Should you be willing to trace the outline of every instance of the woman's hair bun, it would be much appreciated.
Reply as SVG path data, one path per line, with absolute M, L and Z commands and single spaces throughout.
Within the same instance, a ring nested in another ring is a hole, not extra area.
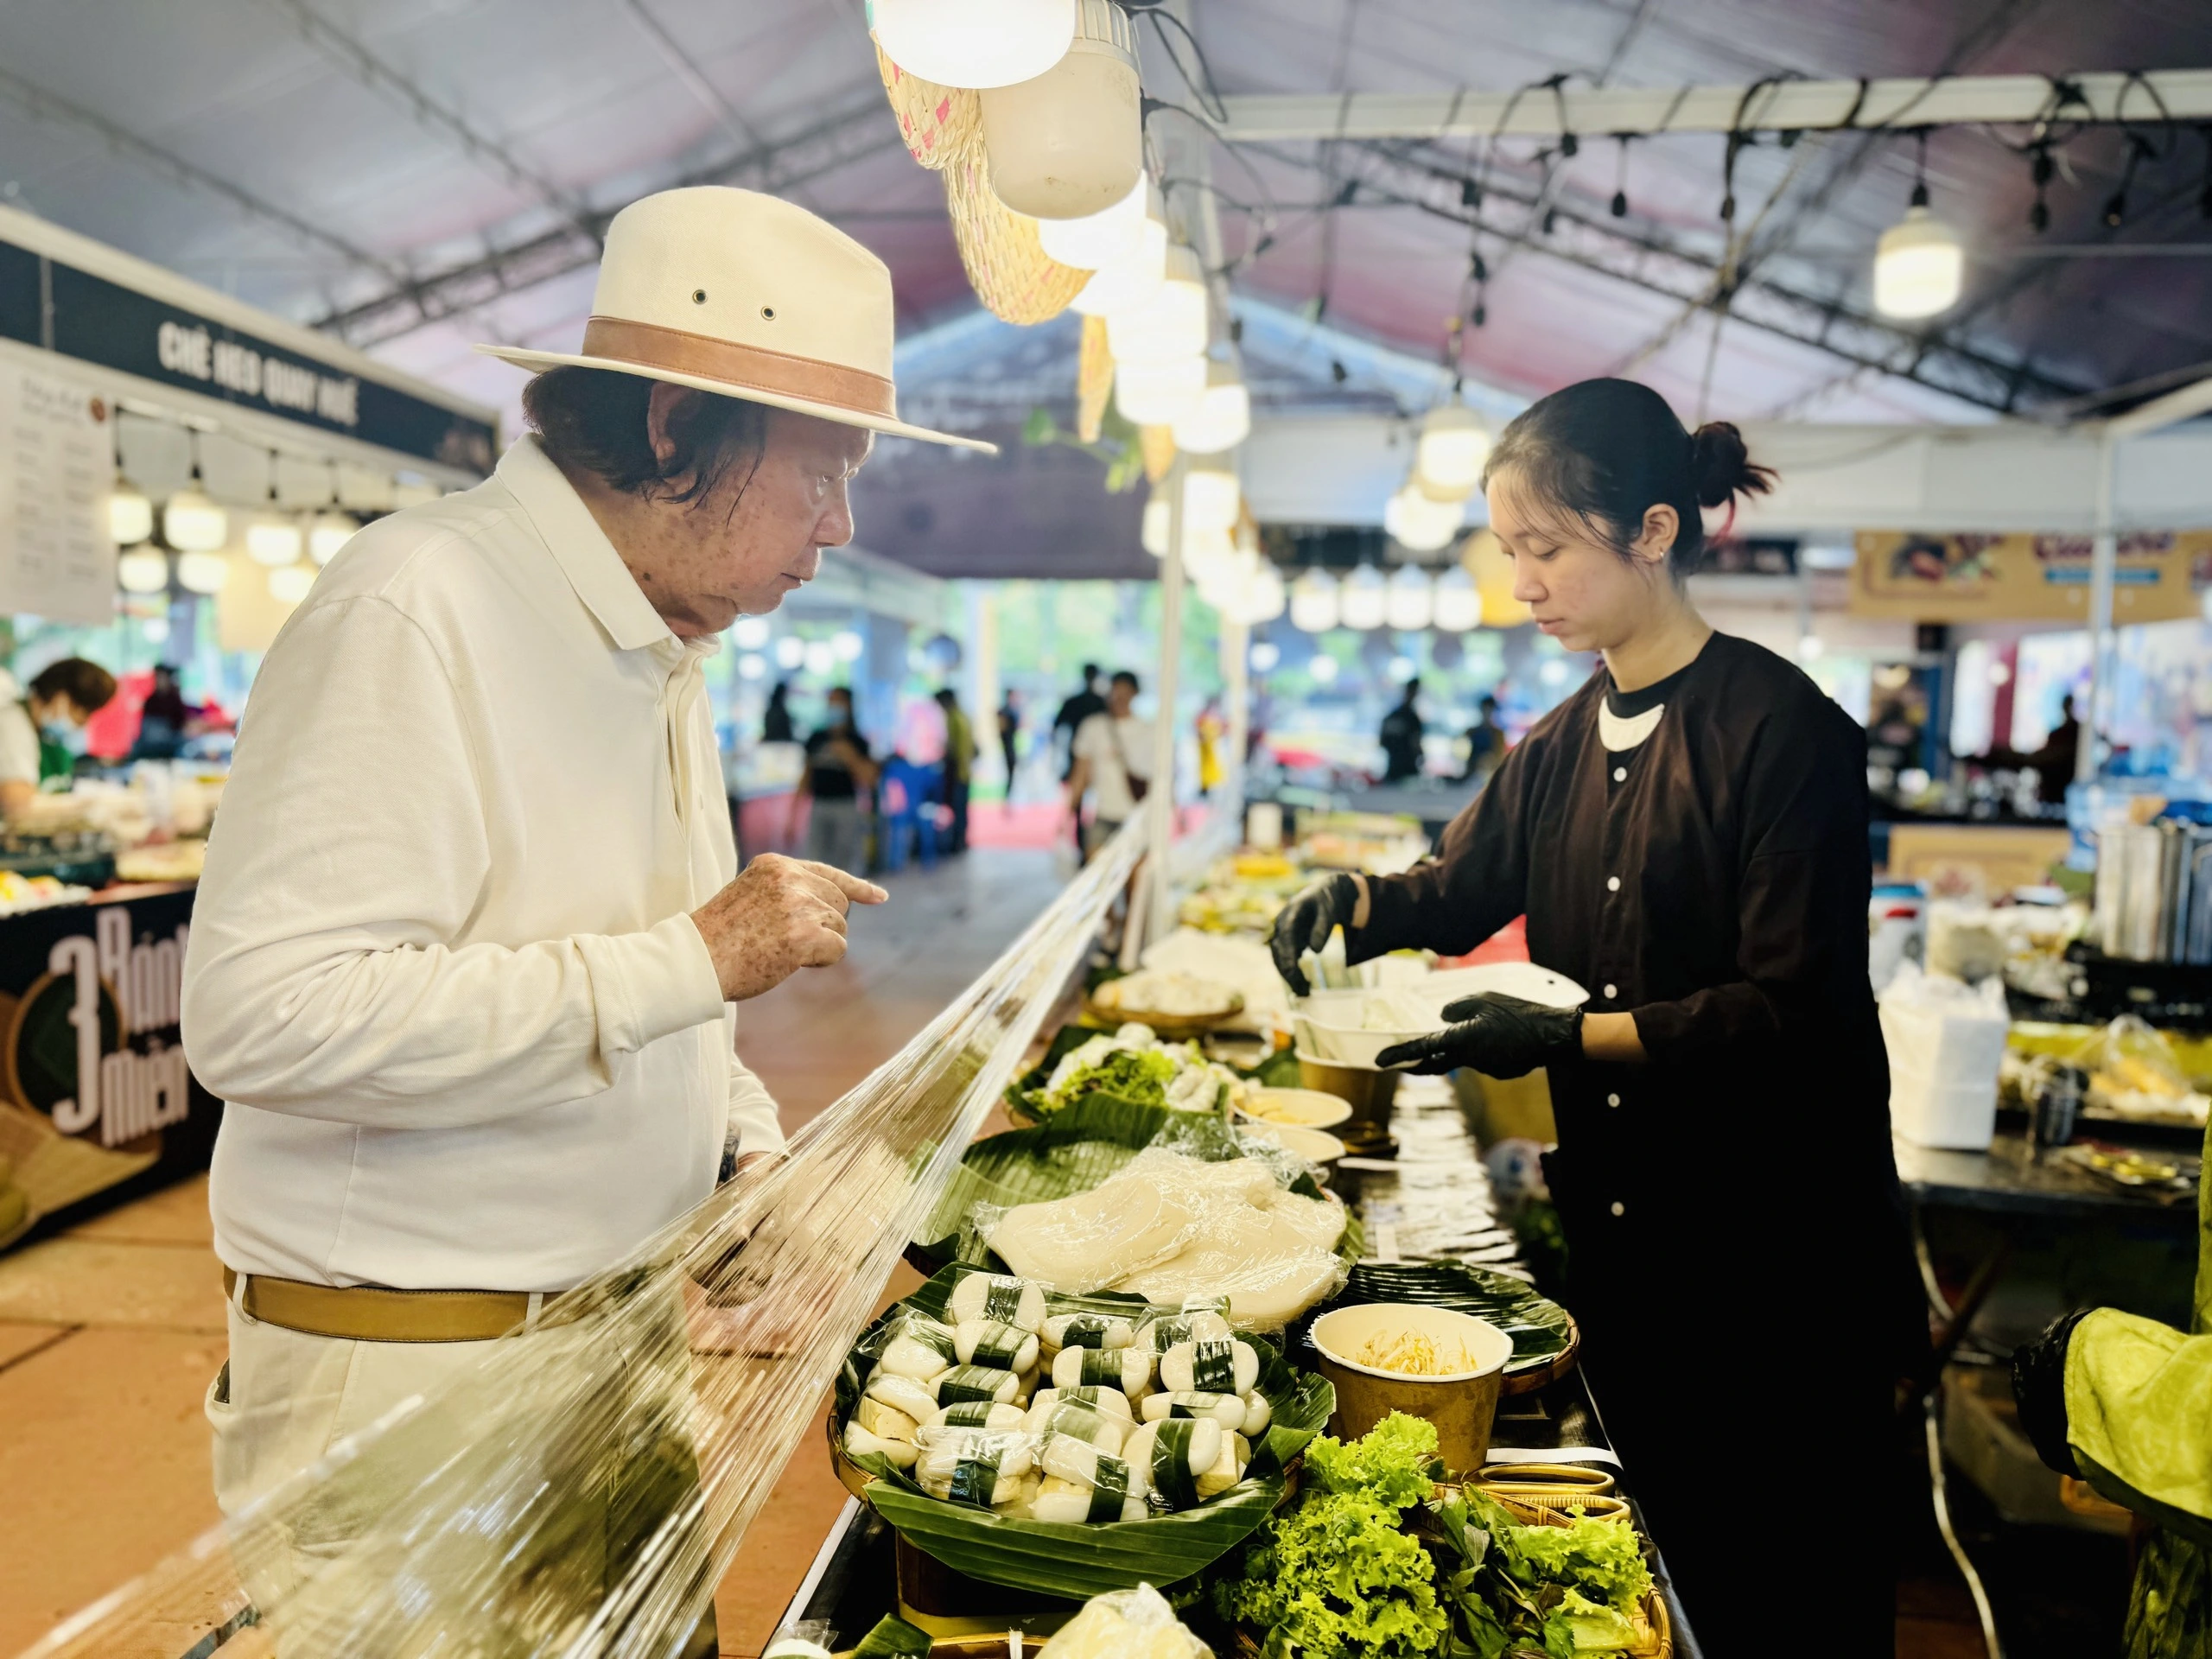
M 1709 509 L 1727 505 L 1738 494 L 1763 494 L 1770 492 L 1776 475 L 1773 469 L 1751 461 L 1739 428 L 1726 421 L 1703 424 L 1691 436 L 1691 470 L 1700 503 Z

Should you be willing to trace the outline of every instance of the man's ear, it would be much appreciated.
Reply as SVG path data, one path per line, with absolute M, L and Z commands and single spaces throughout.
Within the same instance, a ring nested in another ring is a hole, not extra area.
M 649 444 L 659 466 L 664 469 L 677 452 L 677 443 L 670 429 L 672 423 L 680 420 L 702 395 L 697 390 L 665 382 L 655 382 L 651 391 L 646 413 Z

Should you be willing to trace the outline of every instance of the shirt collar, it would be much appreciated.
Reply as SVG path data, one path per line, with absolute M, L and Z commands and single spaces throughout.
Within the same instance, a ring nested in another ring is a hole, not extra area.
M 653 607 L 573 486 L 543 450 L 535 435 L 525 435 L 509 448 L 498 465 L 495 476 L 511 491 L 547 545 L 579 598 L 617 650 L 627 651 L 677 643 L 675 636 Z

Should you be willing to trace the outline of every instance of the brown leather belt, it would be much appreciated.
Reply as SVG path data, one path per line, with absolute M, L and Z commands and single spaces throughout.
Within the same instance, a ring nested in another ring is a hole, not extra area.
M 226 1266 L 222 1272 L 225 1294 L 255 1320 L 302 1333 L 343 1339 L 398 1343 L 435 1343 L 488 1340 L 499 1338 L 526 1322 L 532 1310 L 531 1294 L 473 1290 L 405 1290 L 376 1287 L 337 1287 L 259 1275 L 246 1275 L 243 1296 L 236 1290 L 240 1275 Z

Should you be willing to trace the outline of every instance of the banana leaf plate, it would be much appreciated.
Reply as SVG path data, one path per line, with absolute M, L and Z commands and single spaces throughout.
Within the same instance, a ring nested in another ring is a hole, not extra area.
M 1353 1267 L 1344 1288 L 1334 1298 L 1293 1324 L 1287 1334 L 1287 1349 L 1298 1363 L 1314 1363 L 1310 1332 L 1313 1319 L 1338 1306 L 1388 1302 L 1405 1302 L 1441 1306 L 1483 1319 L 1503 1331 L 1514 1343 L 1514 1357 L 1507 1365 L 1503 1391 L 1508 1395 L 1529 1392 L 1566 1375 L 1574 1365 L 1580 1345 L 1579 1328 L 1571 1313 L 1519 1278 L 1457 1260 L 1394 1263 L 1360 1262 Z
M 1294 1490 L 1296 1462 L 1334 1409 L 1334 1391 L 1325 1378 L 1293 1369 L 1266 1338 L 1247 1337 L 1261 1357 L 1259 1389 L 1274 1408 L 1273 1422 L 1254 1444 L 1247 1478 L 1217 1497 L 1191 1509 L 1138 1521 L 1094 1524 L 1051 1523 L 1007 1516 L 927 1496 L 907 1476 L 879 1455 L 849 1456 L 842 1446 L 843 1430 L 896 1314 L 906 1310 L 943 1319 L 955 1284 L 978 1268 L 953 1262 L 864 1332 L 838 1376 L 827 1424 L 833 1464 L 840 1479 L 911 1543 L 950 1568 L 986 1582 L 1080 1600 L 1107 1591 L 1176 1582 L 1198 1572 L 1248 1537 Z M 1052 1310 L 1128 1313 L 1147 1307 L 1141 1298 L 1109 1294 L 1090 1297 L 1049 1297 Z

